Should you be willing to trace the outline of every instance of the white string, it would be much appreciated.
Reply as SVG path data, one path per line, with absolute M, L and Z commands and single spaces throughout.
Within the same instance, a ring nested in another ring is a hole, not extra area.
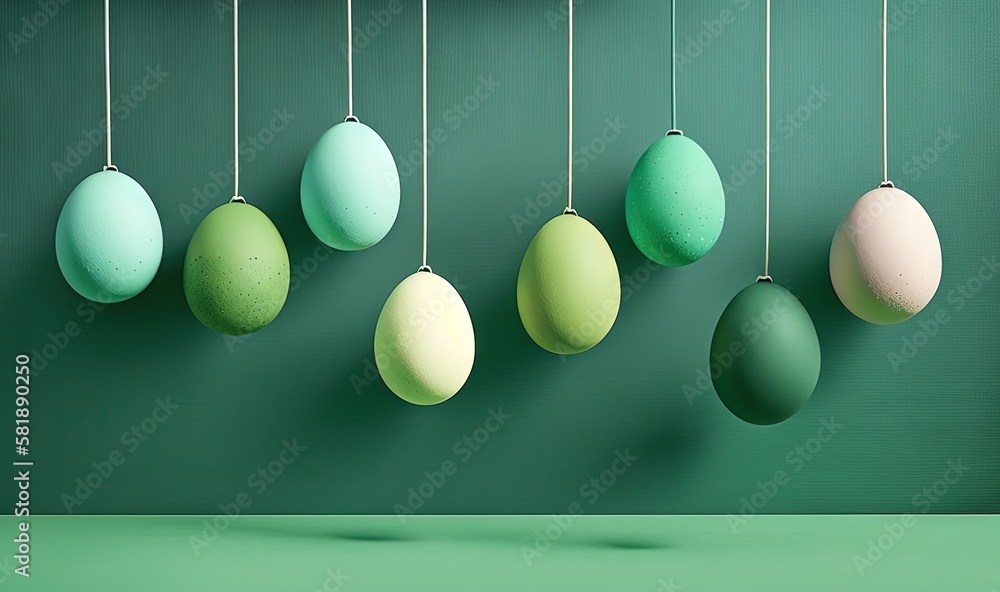
M 883 0 L 882 21 L 882 103 L 882 140 L 883 162 L 883 176 L 885 184 L 889 182 L 888 169 L 887 140 L 887 12 L 888 0 Z
M 422 153 L 422 190 L 423 212 L 422 249 L 422 267 L 427 267 L 428 196 L 428 158 L 427 139 L 428 135 L 427 96 L 427 0 L 422 0 Z
M 348 118 L 353 118 L 354 114 L 353 103 L 354 105 L 353 75 L 353 42 L 352 38 L 353 34 L 352 29 L 352 0 L 347 0 L 348 41 L 348 51 L 347 55 L 348 61 L 348 83 L 349 99 Z
M 573 97 L 573 6 L 574 0 L 567 0 L 568 4 L 568 170 L 567 193 L 567 212 L 573 212 Z
M 675 0 L 671 0 L 671 129 L 677 129 L 676 88 L 676 2 Z
M 105 169 L 114 168 L 112 163 L 111 112 L 110 67 L 110 49 L 109 16 L 109 0 L 105 0 L 104 5 L 104 53 L 105 67 L 106 123 L 106 135 L 107 139 L 106 143 L 107 163 Z
M 765 102 L 766 113 L 765 168 L 765 243 L 764 266 L 764 276 L 769 278 L 769 240 L 770 218 L 770 162 L 771 148 L 770 144 L 771 130 L 771 41 L 771 0 L 766 0 L 765 50 L 766 62 L 766 73 Z
M 238 8 L 239 0 L 233 0 L 234 30 L 234 195 L 233 200 L 240 200 L 239 187 L 239 114 L 238 51 Z

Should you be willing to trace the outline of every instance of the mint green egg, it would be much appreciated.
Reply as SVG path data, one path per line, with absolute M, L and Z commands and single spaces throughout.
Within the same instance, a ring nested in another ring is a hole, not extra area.
M 85 298 L 102 303 L 120 302 L 136 296 L 150 284 L 160 265 L 163 248 L 162 230 L 156 208 L 145 190 L 128 175 L 112 170 L 106 170 L 89 175 L 71 192 L 61 211 L 56 228 L 56 256 L 62 274 L 73 289 Z
M 715 389 L 721 401 L 736 416 L 749 423 L 761 425 L 776 424 L 792 416 L 810 397 L 818 382 L 821 364 L 820 346 L 816 330 L 806 309 L 788 290 L 769 281 L 758 281 L 739 292 L 725 309 L 718 322 L 711 342 L 710 373 Z
M 266 215 L 254 206 L 232 201 L 215 209 L 198 226 L 189 244 L 184 261 L 183 286 L 187 302 L 195 317 L 208 328 L 224 334 L 243 335 L 257 331 L 274 320 L 281 310 L 288 294 L 290 278 L 289 261 L 285 245 L 277 229 Z
M 717 241 L 722 231 L 725 217 L 725 194 L 719 174 L 707 153 L 694 141 L 681 134 L 669 134 L 653 143 L 640 158 L 633 170 L 626 191 L 626 220 L 629 232 L 635 244 L 646 257 L 662 265 L 676 267 L 690 264 L 705 255 Z
M 520 266 L 517 283 L 517 302 L 520 318 L 528 335 L 542 348 L 555 354 L 574 354 L 588 350 L 600 342 L 612 328 L 620 307 L 621 289 L 617 265 L 610 247 L 598 229 L 581 217 L 571 214 L 563 214 L 547 222 L 538 232 L 530 243 Z
M 398 172 L 390 150 L 378 134 L 369 127 L 359 122 L 348 121 L 333 126 L 322 135 L 310 152 L 306 160 L 301 179 L 300 194 L 303 213 L 308 225 L 319 240 L 336 249 L 350 251 L 365 249 L 381 241 L 391 229 L 397 217 L 400 200 Z

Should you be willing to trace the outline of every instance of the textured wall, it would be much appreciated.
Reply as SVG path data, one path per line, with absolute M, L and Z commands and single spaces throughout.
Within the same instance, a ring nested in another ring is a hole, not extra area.
M 122 304 L 95 309 L 70 289 L 56 267 L 53 229 L 71 187 L 103 164 L 100 1 L 71 0 L 34 31 L 22 21 L 41 11 L 35 0 L 4 1 L 0 14 L 9 45 L 0 49 L 3 145 L 0 262 L 5 316 L 1 356 L 36 350 L 32 409 L 33 511 L 62 513 L 71 495 L 82 513 L 211 513 L 245 495 L 256 513 L 390 513 L 448 460 L 455 468 L 418 513 L 564 512 L 576 502 L 588 513 L 733 513 L 779 470 L 787 473 L 762 512 L 979 512 L 1000 510 L 997 280 L 974 281 L 986 260 L 1000 255 L 997 207 L 1000 77 L 996 62 L 1000 6 L 987 0 L 891 3 L 890 177 L 920 200 L 938 226 L 946 266 L 938 295 L 921 315 L 899 326 L 875 327 L 853 318 L 835 299 L 826 270 L 830 239 L 851 203 L 880 180 L 879 1 L 774 2 L 772 276 L 799 296 L 815 320 L 823 350 L 823 373 L 813 398 L 795 418 L 769 429 L 745 425 L 727 413 L 703 377 L 712 328 L 731 296 L 761 273 L 764 172 L 755 162 L 763 146 L 763 1 L 680 1 L 679 124 L 711 154 L 727 186 L 726 228 L 713 251 L 688 269 L 650 269 L 626 233 L 622 200 L 630 170 L 644 149 L 668 128 L 668 6 L 664 0 L 582 1 L 576 11 L 576 139 L 590 148 L 579 156 L 574 205 L 608 237 L 624 280 L 621 317 L 601 346 L 573 358 L 556 357 L 534 346 L 519 324 L 514 297 L 517 266 L 535 230 L 563 207 L 558 180 L 565 165 L 566 30 L 558 2 L 430 1 L 431 265 L 460 288 L 476 326 L 478 355 L 471 379 L 458 397 L 436 408 L 403 404 L 373 375 L 372 338 L 379 309 L 394 285 L 419 265 L 420 11 L 414 0 L 357 0 L 356 113 L 383 135 L 399 163 L 403 198 L 397 225 L 381 244 L 360 253 L 327 253 L 308 231 L 297 200 L 301 167 L 314 140 L 346 113 L 345 18 L 340 2 L 245 0 L 241 6 L 242 194 L 272 217 L 287 244 L 295 275 L 285 309 L 271 326 L 246 339 L 226 339 L 200 326 L 186 306 L 181 288 L 182 255 L 198 222 L 233 191 L 224 174 L 231 159 L 231 15 L 211 0 L 113 1 L 113 93 L 133 95 L 115 104 L 115 163 L 147 188 L 161 216 L 166 247 L 160 272 L 143 295 Z M 587 484 L 615 462 L 616 454 L 637 458 L 606 492 Z M 93 493 L 77 488 L 110 457 L 122 461 Z M 924 493 L 945 476 L 950 463 L 968 467 L 943 495 Z M 918 332 L 937 315 L 948 320 L 927 340 Z M 827 442 L 813 440 L 826 421 L 841 425 Z M 304 449 L 275 463 L 286 441 Z M 12 416 L 12 397 L 1 397 L 0 418 Z M 462 439 L 489 436 L 476 450 Z M 13 499 L 12 481 L 5 479 L 3 499 Z

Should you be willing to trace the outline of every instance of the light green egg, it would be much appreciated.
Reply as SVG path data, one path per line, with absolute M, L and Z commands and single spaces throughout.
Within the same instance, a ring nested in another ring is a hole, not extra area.
M 143 188 L 129 176 L 113 170 L 106 170 L 89 175 L 72 191 L 61 211 L 56 228 L 56 254 L 59 267 L 70 286 L 84 297 L 97 302 L 108 303 L 120 302 L 136 296 L 150 284 L 160 265 L 163 248 L 162 230 L 155 206 Z
M 769 281 L 758 281 L 739 292 L 722 313 L 712 338 L 709 365 L 712 382 L 721 401 L 735 415 L 746 422 L 761 425 L 775 424 L 788 419 L 810 398 L 818 382 L 821 364 L 820 345 L 815 327 L 806 309 L 788 290 Z
M 696 142 L 681 134 L 669 134 L 658 140 L 647 149 L 633 169 L 626 191 L 626 220 L 629 232 L 635 244 L 649 259 L 662 265 L 676 267 L 690 264 L 705 255 L 717 241 L 723 229 L 725 214 L 725 196 L 721 179 L 709 156 Z
M 621 288 L 617 265 L 610 247 L 597 228 L 583 218 L 573 214 L 563 214 L 547 222 L 532 239 L 522 261 L 517 282 L 517 306 L 522 324 L 533 341 L 545 350 L 559 354 L 574 354 L 588 350 L 600 342 L 612 328 L 620 308 Z
M 475 356 L 475 338 L 471 318 L 463 300 L 457 291 L 447 280 L 431 272 L 419 271 L 405 278 L 390 294 L 379 315 L 375 331 L 374 350 L 377 368 L 384 382 L 399 398 L 416 405 L 434 405 L 449 399 L 459 391 L 470 376 Z
M 308 225 L 319 240 L 336 249 L 350 251 L 365 249 L 381 241 L 391 229 L 397 217 L 400 200 L 398 172 L 390 150 L 378 134 L 367 125 L 354 121 L 346 121 L 332 127 L 323 134 L 309 153 L 303 169 L 300 190 L 302 210 Z
M 203 220 L 194 233 L 185 256 L 183 275 L 183 288 L 188 305 L 198 320 L 211 329 L 223 334 L 242 335 L 254 332 L 269 324 L 280 312 L 288 294 L 290 275 L 288 255 L 282 237 L 268 217 L 253 205 L 232 201 L 215 209 Z

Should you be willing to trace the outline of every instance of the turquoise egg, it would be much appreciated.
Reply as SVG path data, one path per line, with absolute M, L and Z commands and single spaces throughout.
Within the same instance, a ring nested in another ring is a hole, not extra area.
M 86 298 L 100 303 L 116 303 L 132 298 L 144 290 L 154 278 L 162 259 L 163 241 L 161 225 L 155 206 L 144 189 L 128 175 L 111 169 L 89 175 L 73 190 L 62 208 L 56 227 L 56 256 L 62 274 L 73 289 Z
M 719 174 L 707 153 L 694 141 L 681 134 L 669 134 L 653 143 L 640 158 L 631 175 L 626 192 L 626 220 L 629 232 L 635 244 L 647 258 L 662 265 L 676 267 L 690 264 L 705 255 L 717 241 L 722 231 L 725 217 L 725 194 Z
M 533 341 L 547 351 L 558 354 L 573 354 L 583 352 L 597 345 L 610 331 L 617 317 L 621 299 L 621 287 L 617 265 L 611 249 L 599 230 L 586 220 L 574 214 L 563 214 L 547 222 L 538 232 L 530 243 L 522 261 L 517 280 L 517 301 L 519 316 L 526 331 Z
M 372 246 L 384 238 L 392 227 L 398 214 L 400 195 L 398 172 L 389 148 L 375 131 L 360 122 L 346 121 L 332 127 L 323 134 L 311 150 L 306 160 L 301 179 L 300 194 L 303 213 L 309 227 L 319 240 L 336 249 L 347 251 L 361 250 Z
M 288 294 L 290 279 L 290 268 L 286 247 L 277 229 L 265 214 L 251 204 L 232 202 L 215 209 L 200 223 L 189 244 L 184 261 L 183 288 L 189 307 L 198 320 L 207 327 L 222 334 L 243 335 L 257 331 L 272 322 L 281 310 Z
M 808 313 L 799 301 L 786 289 L 765 279 L 746 287 L 736 295 L 721 315 L 712 338 L 710 357 L 710 375 L 719 398 L 732 413 L 749 424 L 768 425 L 778 423 L 792 416 L 810 397 L 818 382 L 821 363 L 820 346 L 816 330 Z

